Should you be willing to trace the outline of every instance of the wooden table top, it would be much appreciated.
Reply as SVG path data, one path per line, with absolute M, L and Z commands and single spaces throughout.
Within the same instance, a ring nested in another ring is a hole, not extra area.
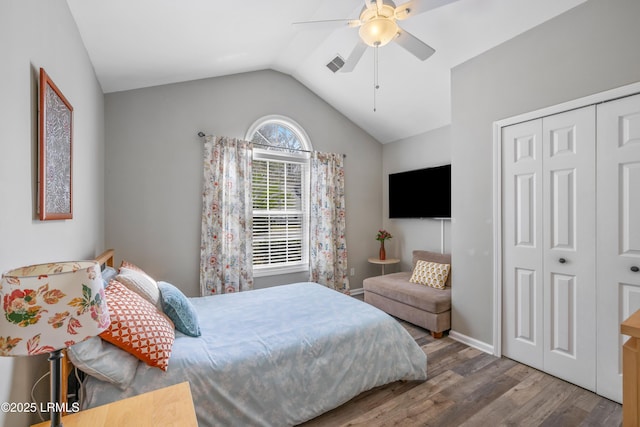
M 88 426 L 97 427 L 107 426 L 130 427 L 198 427 L 190 388 L 188 382 L 178 384 L 128 398 L 108 404 L 85 410 L 62 417 L 63 427 L 84 427 Z M 32 427 L 45 427 L 50 426 L 50 421 L 33 425 Z
M 387 258 L 384 260 L 380 260 L 379 258 L 371 257 L 372 258 L 368 258 L 368 262 L 376 264 L 385 264 L 383 265 L 399 263 L 401 259 L 391 258 Z

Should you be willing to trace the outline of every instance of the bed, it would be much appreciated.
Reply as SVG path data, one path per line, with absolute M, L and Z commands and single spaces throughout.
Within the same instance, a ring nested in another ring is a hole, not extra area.
M 166 372 L 137 360 L 131 380 L 125 387 L 88 375 L 84 382 L 84 408 L 89 408 L 185 381 L 190 385 L 199 426 L 241 425 L 246 426 L 284 426 L 300 424 L 342 404 L 366 390 L 398 380 L 426 380 L 426 356 L 405 329 L 394 319 L 380 310 L 353 298 L 314 283 L 297 283 L 233 294 L 188 298 L 198 316 L 201 335 L 197 338 L 177 332 Z

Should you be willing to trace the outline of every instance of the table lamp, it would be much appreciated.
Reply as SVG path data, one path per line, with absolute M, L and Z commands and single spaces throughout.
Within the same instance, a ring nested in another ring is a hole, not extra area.
M 94 261 L 73 261 L 34 265 L 15 269 L 3 274 L 0 283 L 0 299 L 2 306 L 0 313 L 0 356 L 19 356 L 49 353 L 50 371 L 50 399 L 51 426 L 62 426 L 60 405 L 61 381 L 67 380 L 60 377 L 63 356 L 62 349 L 97 335 L 109 327 L 110 321 L 99 264 Z

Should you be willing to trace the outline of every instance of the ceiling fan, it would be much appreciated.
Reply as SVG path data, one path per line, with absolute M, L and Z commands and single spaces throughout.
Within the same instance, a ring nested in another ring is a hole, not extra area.
M 412 0 L 398 6 L 391 0 L 365 0 L 365 4 L 358 19 L 344 19 L 297 22 L 296 24 L 331 22 L 346 22 L 349 27 L 359 28 L 360 41 L 353 49 L 340 71 L 349 72 L 353 70 L 369 46 L 377 48 L 385 45 L 393 41 L 421 60 L 425 60 L 435 53 L 435 49 L 430 46 L 400 27 L 397 22 L 418 14 L 458 0 Z

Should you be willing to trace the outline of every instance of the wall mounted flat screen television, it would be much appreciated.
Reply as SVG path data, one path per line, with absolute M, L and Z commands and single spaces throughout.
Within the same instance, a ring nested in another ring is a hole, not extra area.
M 451 218 L 451 164 L 398 173 L 389 174 L 389 183 L 388 187 L 389 199 L 389 218 Z

